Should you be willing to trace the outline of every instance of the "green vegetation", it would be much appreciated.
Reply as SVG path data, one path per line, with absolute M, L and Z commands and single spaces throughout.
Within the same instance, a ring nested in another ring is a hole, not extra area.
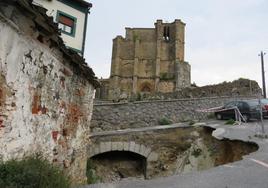
M 159 118 L 158 123 L 161 125 L 169 125 L 173 123 L 172 121 L 165 117 L 164 117 L 160 119 Z
M 135 34 L 133 36 L 133 41 L 135 41 L 139 40 L 139 36 Z
M 12 160 L 5 162 L 0 162 L 0 187 L 3 188 L 57 188 L 69 188 L 70 184 L 69 180 L 63 174 L 63 172 L 38 155 L 32 157 L 27 157 L 21 160 Z
M 190 120 L 188 124 L 190 125 L 194 125 L 196 122 L 194 120 Z
M 92 160 L 89 159 L 87 162 L 87 173 L 86 171 L 87 179 L 87 183 L 90 184 L 98 183 L 102 181 L 101 178 L 102 177 L 97 176 L 95 173 L 96 167 L 93 163 Z
M 233 125 L 237 122 L 235 120 L 231 119 L 230 119 L 226 121 L 225 124 L 226 125 Z
M 142 96 L 141 93 L 137 93 L 137 99 L 135 100 L 140 101 L 142 100 Z
M 200 148 L 196 148 L 198 149 L 194 149 L 191 154 L 195 157 L 197 157 L 201 155 L 202 151 Z
M 209 113 L 207 116 L 208 119 L 215 119 L 215 117 L 214 113 Z
M 175 79 L 175 75 L 174 74 L 164 73 L 160 73 L 160 80 L 171 80 Z

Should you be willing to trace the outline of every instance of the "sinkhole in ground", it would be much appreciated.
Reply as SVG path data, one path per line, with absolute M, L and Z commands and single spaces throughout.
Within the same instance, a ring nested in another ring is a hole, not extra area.
M 101 138 L 99 141 L 106 141 L 111 140 L 122 141 L 133 141 L 137 143 L 141 143 L 151 148 L 154 152 L 158 153 L 158 161 L 148 162 L 146 158 L 138 154 L 127 151 L 111 151 L 96 155 L 90 158 L 88 162 L 88 175 L 89 183 L 105 182 L 114 182 L 119 181 L 125 178 L 138 179 L 162 177 L 197 171 L 205 170 L 217 166 L 241 160 L 243 156 L 256 151 L 259 147 L 254 143 L 249 143 L 236 140 L 218 140 L 211 136 L 214 129 L 202 127 L 189 127 L 185 128 L 180 128 L 165 130 L 152 131 L 109 137 L 109 136 Z

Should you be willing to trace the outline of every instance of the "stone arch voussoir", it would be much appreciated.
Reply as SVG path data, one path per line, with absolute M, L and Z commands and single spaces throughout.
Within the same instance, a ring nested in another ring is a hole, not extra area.
M 112 151 L 127 151 L 135 153 L 140 155 L 146 158 L 148 162 L 157 161 L 158 157 L 158 155 L 157 153 L 152 151 L 151 148 L 147 147 L 142 144 L 138 144 L 134 142 L 100 142 L 99 144 L 95 145 L 89 149 L 88 154 L 89 158 L 90 158 L 96 155 Z

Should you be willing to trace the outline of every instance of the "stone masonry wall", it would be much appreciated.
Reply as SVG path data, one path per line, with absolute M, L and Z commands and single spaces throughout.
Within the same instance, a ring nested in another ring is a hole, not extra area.
M 13 7 L 9 9 L 4 7 L 0 7 L 0 141 L 1 145 L 0 150 L 0 160 L 17 159 L 37 153 L 41 153 L 46 158 L 54 164 L 62 168 L 76 182 L 84 182 L 86 178 L 86 165 L 87 159 L 86 148 L 88 144 L 89 124 L 92 112 L 94 88 L 92 84 L 79 73 L 79 69 L 75 69 L 57 48 L 52 48 L 33 37 L 39 34 L 35 32 L 33 22 Z M 12 19 L 7 19 L 8 14 Z
M 154 126 L 159 124 L 159 120 L 163 118 L 169 119 L 173 122 L 178 122 L 190 120 L 195 119 L 193 120 L 203 119 L 207 118 L 208 113 L 202 113 L 195 111 L 198 109 L 202 109 L 220 106 L 229 101 L 234 100 L 239 98 L 229 97 L 214 97 L 210 98 L 205 98 L 183 99 L 164 100 L 154 101 L 146 101 L 130 103 L 121 103 L 99 104 L 95 104 L 94 107 L 91 125 L 92 132 L 123 129 L 132 128 Z M 244 99 L 248 99 L 253 97 L 238 97 Z

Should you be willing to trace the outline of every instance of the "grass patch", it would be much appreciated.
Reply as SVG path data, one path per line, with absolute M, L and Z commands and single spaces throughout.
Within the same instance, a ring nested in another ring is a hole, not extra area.
M 215 119 L 215 114 L 214 113 L 210 113 L 207 115 L 207 119 Z
M 237 122 L 235 120 L 231 119 L 230 119 L 226 121 L 225 124 L 226 125 L 233 125 Z
M 169 125 L 173 123 L 172 121 L 165 117 L 162 118 L 158 120 L 159 125 Z
M 69 188 L 70 184 L 69 180 L 64 176 L 63 172 L 56 167 L 51 164 L 46 160 L 39 155 L 35 155 L 37 156 L 27 157 L 21 160 L 10 160 L 6 162 L 0 162 L 0 187 L 3 188 L 57 188 Z

